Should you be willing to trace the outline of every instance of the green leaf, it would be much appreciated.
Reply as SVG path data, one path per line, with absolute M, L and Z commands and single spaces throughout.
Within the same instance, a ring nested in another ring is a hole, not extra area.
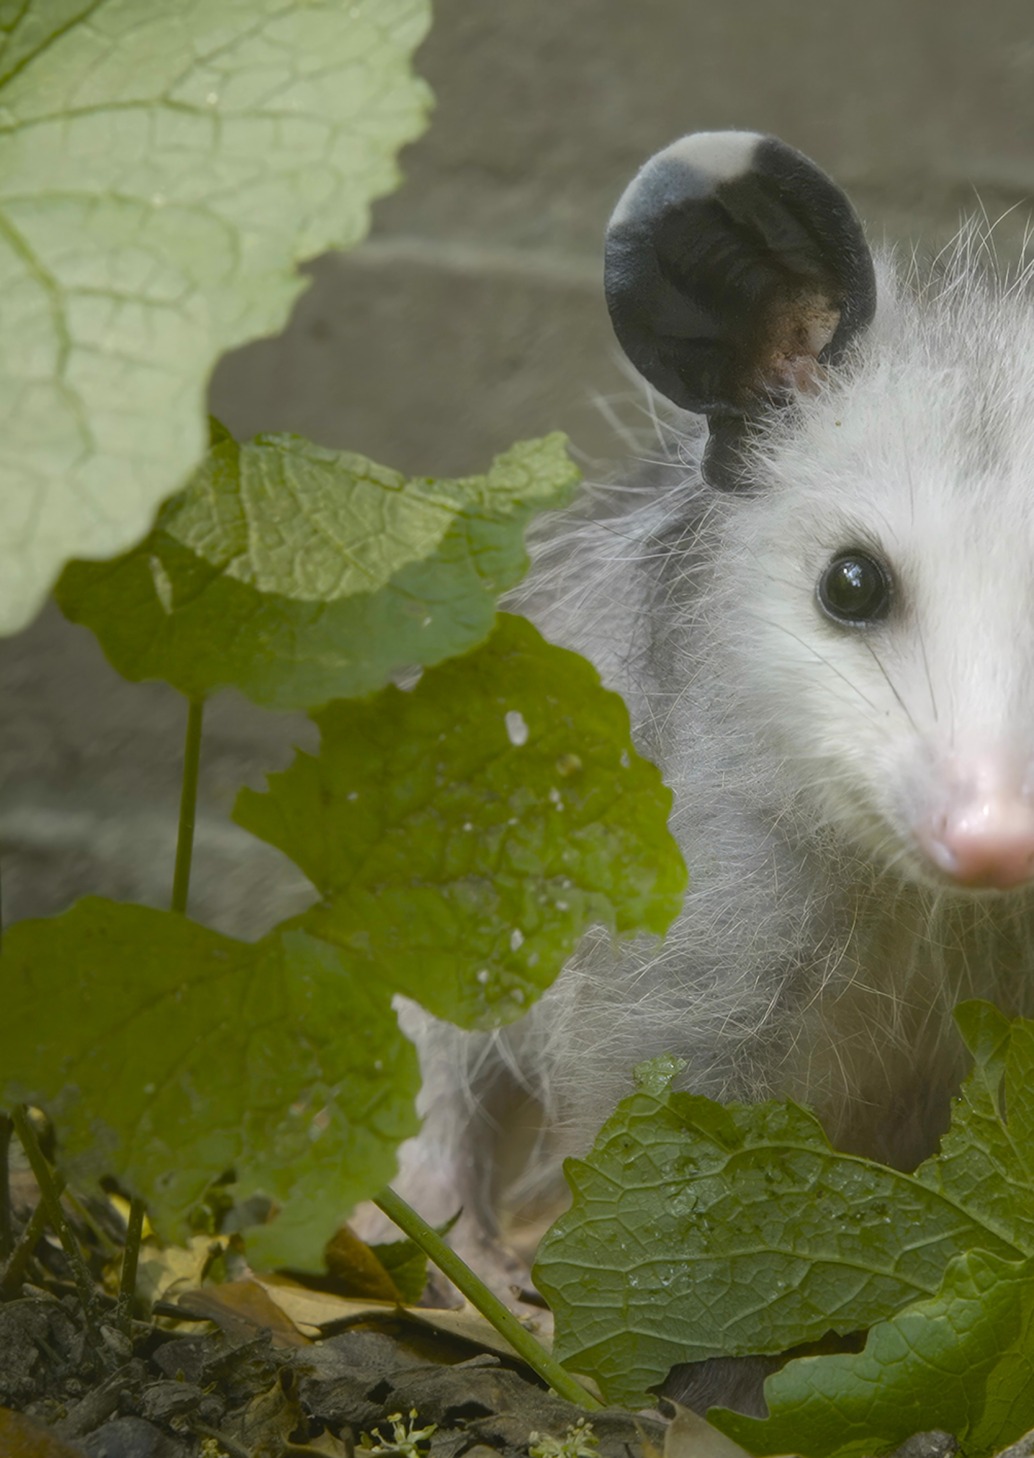
M 300 754 L 288 771 L 270 777 L 268 793 L 242 791 L 234 814 L 239 824 L 289 855 L 313 882 L 323 899 L 295 923 L 366 961 L 371 977 L 420 1001 L 429 1011 L 467 1026 L 494 1026 L 517 1015 L 553 980 L 587 926 L 598 922 L 620 934 L 641 928 L 662 934 L 678 911 L 685 882 L 684 866 L 665 825 L 672 799 L 655 768 L 639 758 L 632 747 L 627 710 L 618 696 L 602 689 L 596 671 L 581 657 L 546 643 L 525 620 L 503 614 L 486 646 L 427 671 L 411 693 L 390 687 L 368 702 L 335 702 L 312 716 L 323 736 L 319 757 Z
M 957 1201 L 1005 1240 L 1024 1253 L 1034 1254 L 1034 1022 L 1019 1020 L 1010 1023 L 1002 1013 L 987 1003 L 969 1002 L 957 1009 L 956 1018 L 968 1048 L 975 1060 L 938 1153 L 917 1169 L 916 1179 Z
M 763 1420 L 712 1408 L 708 1420 L 755 1454 L 799 1453 L 809 1458 L 856 1458 L 893 1449 L 915 1433 L 937 1429 L 956 1435 L 967 1458 L 983 1458 L 1019 1438 L 1034 1426 L 1034 1261 L 1011 1263 L 979 1250 L 953 1260 L 936 1295 L 873 1327 L 861 1354 L 799 1358 L 768 1379 L 764 1389 L 771 1417 Z
M 721 1355 L 776 1353 L 834 1331 L 843 1334 L 865 1327 L 917 1297 L 935 1294 L 950 1259 L 975 1246 L 1010 1259 L 1027 1252 L 985 1205 L 960 1199 L 950 1183 L 906 1174 L 833 1151 L 815 1117 L 791 1103 L 722 1106 L 670 1087 L 676 1068 L 661 1061 L 644 1067 L 639 1090 L 619 1105 L 587 1159 L 567 1161 L 573 1206 L 553 1227 L 541 1246 L 534 1279 L 556 1316 L 556 1354 L 567 1366 L 595 1377 L 610 1401 L 638 1405 L 674 1364 Z
M 112 1173 L 146 1200 L 150 1217 L 165 1238 L 178 1239 L 188 1234 L 188 1217 L 212 1180 L 233 1168 L 241 1201 L 258 1192 L 286 1205 L 284 1215 L 249 1239 L 249 1250 L 285 1264 L 311 1264 L 350 1207 L 379 1190 L 395 1174 L 397 1144 L 416 1131 L 414 1100 L 419 1081 L 414 1050 L 399 1032 L 387 993 L 349 969 L 339 952 L 299 931 L 275 932 L 255 944 L 233 941 L 170 912 L 88 898 L 58 918 L 18 923 L 6 931 L 0 966 L 5 1015 L 0 1021 L 0 1102 L 27 1100 L 48 1110 L 60 1133 L 62 1166 L 74 1177 L 92 1178 Z
M 0 385 L 0 632 L 14 631 L 31 617 L 68 557 L 98 557 L 124 550 L 147 530 L 160 500 L 180 485 L 203 451 L 206 375 L 222 351 L 281 327 L 303 283 L 293 265 L 327 248 L 352 246 L 367 230 L 370 202 L 396 185 L 395 152 L 423 129 L 429 93 L 409 72 L 409 57 L 428 29 L 429 0 L 160 0 L 24 0 L 5 22 L 0 52 L 0 269 L 4 346 Z
M 404 667 L 432 664 L 473 647 L 492 631 L 496 598 L 520 579 L 527 567 L 523 531 L 534 512 L 565 503 L 578 476 L 559 434 L 518 445 L 496 459 L 486 475 L 454 481 L 410 480 L 357 456 L 321 448 L 293 436 L 261 437 L 241 447 L 218 427 L 209 456 L 186 490 L 165 505 L 152 532 L 138 547 L 111 563 L 72 563 L 60 579 L 56 597 L 67 616 L 92 628 L 118 672 L 131 679 L 162 678 L 194 700 L 230 684 L 260 703 L 281 708 L 306 707 L 379 689 Z
M 411 1240 L 379 1243 L 371 1247 L 376 1256 L 392 1278 L 405 1303 L 415 1305 L 419 1302 L 427 1283 L 428 1258 L 422 1249 Z

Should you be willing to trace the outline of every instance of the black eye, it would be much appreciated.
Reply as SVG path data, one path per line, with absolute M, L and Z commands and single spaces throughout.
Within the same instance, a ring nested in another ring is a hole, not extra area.
M 836 555 L 824 570 L 817 583 L 817 598 L 822 609 L 834 621 L 849 626 L 867 626 L 883 619 L 889 611 L 893 587 L 891 576 L 886 566 L 877 559 L 860 550 L 849 550 Z

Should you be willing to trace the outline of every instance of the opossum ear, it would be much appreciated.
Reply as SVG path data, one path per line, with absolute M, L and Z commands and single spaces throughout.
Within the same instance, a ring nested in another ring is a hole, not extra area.
M 845 194 L 811 161 L 775 138 L 745 131 L 690 134 L 649 159 L 623 194 L 609 223 L 606 244 L 605 289 L 614 329 L 627 355 L 648 381 L 680 407 L 709 415 L 711 434 L 704 471 L 714 485 L 735 485 L 738 450 L 753 415 L 813 385 L 822 366 L 834 363 L 851 338 L 870 323 L 876 304 L 873 263 L 859 220 Z

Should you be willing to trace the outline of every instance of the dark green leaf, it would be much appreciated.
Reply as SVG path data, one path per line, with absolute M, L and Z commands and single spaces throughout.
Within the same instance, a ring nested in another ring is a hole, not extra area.
M 574 1206 L 553 1228 L 541 1246 L 534 1279 L 557 1315 L 556 1353 L 563 1362 L 598 1379 L 610 1401 L 640 1403 L 673 1364 L 720 1355 L 777 1353 L 832 1331 L 848 1334 L 917 1298 L 936 1293 L 949 1260 L 974 1246 L 1010 1258 L 1026 1252 L 1005 1237 L 984 1208 L 967 1206 L 949 1187 L 833 1151 L 814 1116 L 790 1103 L 724 1107 L 669 1087 L 675 1067 L 646 1065 L 640 1090 L 620 1104 L 587 1160 L 567 1162 Z
M 709 1420 L 754 1454 L 798 1453 L 810 1458 L 857 1458 L 891 1450 L 919 1431 L 943 1430 L 957 1437 L 967 1458 L 985 1458 L 1034 1428 L 1034 1261 L 1008 1262 L 981 1251 L 973 1251 L 951 1262 L 937 1294 L 874 1326 L 861 1354 L 813 1357 L 793 1361 L 768 1380 L 764 1389 L 771 1416 L 763 1421 L 712 1408 Z
M 287 772 L 270 777 L 268 793 L 241 792 L 234 817 L 247 829 L 284 851 L 314 881 L 322 900 L 297 922 L 369 966 L 369 976 L 416 999 L 436 1014 L 467 1025 L 492 1025 L 516 1016 L 553 980 L 587 926 L 599 922 L 620 934 L 640 929 L 662 933 L 678 911 L 685 882 L 684 864 L 665 826 L 672 799 L 655 768 L 639 758 L 632 747 L 627 710 L 618 696 L 602 689 L 596 672 L 583 658 L 545 643 L 528 622 L 505 614 L 485 647 L 427 672 L 412 693 L 390 687 L 366 703 L 337 702 L 313 715 L 323 737 L 319 757 L 300 754 Z
M 248 1249 L 284 1264 L 311 1264 L 348 1210 L 393 1178 L 397 1144 L 417 1129 L 413 1103 L 419 1083 L 414 1050 L 399 1032 L 387 992 L 350 972 L 340 953 L 300 931 L 275 932 L 253 945 L 228 939 L 173 913 L 89 898 L 55 919 L 17 923 L 5 935 L 0 967 L 5 1010 L 0 1025 L 0 1101 L 29 1100 L 52 1113 L 60 1134 L 63 1166 L 73 1175 L 93 1178 L 113 1172 L 144 1200 L 160 1233 L 175 1240 L 188 1233 L 188 1217 L 211 1181 L 232 1168 L 241 1201 L 258 1192 L 286 1205 L 285 1215 L 253 1235 Z
M 233 685 L 261 704 L 282 708 L 307 707 L 380 689 L 403 667 L 432 664 L 468 650 L 491 632 L 497 596 L 516 583 L 528 567 L 523 532 L 534 512 L 566 502 L 578 476 L 558 435 L 516 446 L 496 460 L 485 476 L 453 481 L 410 480 L 355 455 L 325 449 L 293 436 L 260 437 L 243 447 L 217 430 L 207 459 L 186 489 L 165 505 L 151 534 L 136 549 L 109 563 L 71 563 L 59 582 L 55 596 L 66 616 L 93 629 L 114 666 L 130 680 L 162 678 L 191 698 L 200 699 L 222 686 Z
M 1034 1023 L 1023 1020 L 1012 1022 L 988 1003 L 970 1002 L 957 1009 L 956 1018 L 975 1063 L 963 1086 L 949 1129 L 937 1154 L 917 1169 L 915 1178 L 955 1200 L 1018 1250 L 1034 1255 Z

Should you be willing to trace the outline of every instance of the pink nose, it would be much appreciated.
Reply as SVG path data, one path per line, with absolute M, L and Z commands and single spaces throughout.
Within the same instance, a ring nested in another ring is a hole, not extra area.
M 1012 889 L 1034 880 L 1034 804 L 1011 777 L 989 772 L 986 766 L 953 797 L 947 808 L 919 830 L 919 842 L 940 870 L 962 886 Z

